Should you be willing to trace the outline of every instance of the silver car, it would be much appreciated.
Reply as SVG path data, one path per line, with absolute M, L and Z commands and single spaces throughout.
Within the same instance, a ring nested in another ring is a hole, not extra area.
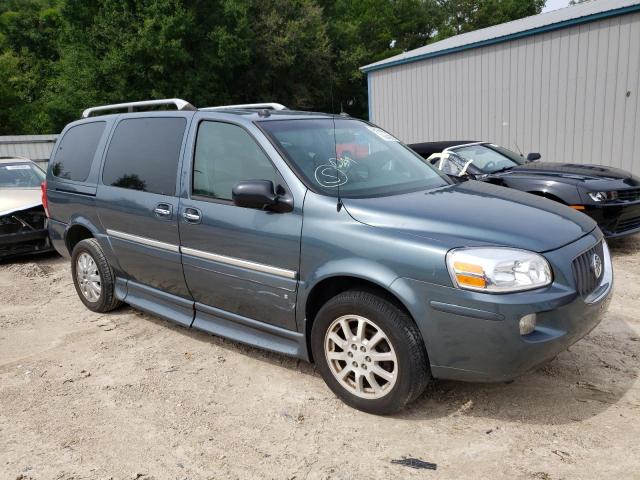
M 45 173 L 33 162 L 24 158 L 0 157 L 0 259 L 21 254 L 48 251 L 52 249 L 47 232 L 47 219 L 42 200 L 41 184 L 45 181 Z

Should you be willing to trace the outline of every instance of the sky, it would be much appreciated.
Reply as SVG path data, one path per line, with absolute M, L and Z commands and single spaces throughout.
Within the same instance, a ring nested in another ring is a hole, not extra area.
M 545 6 L 542 11 L 546 12 L 554 10 L 565 7 L 568 5 L 569 0 L 547 0 Z

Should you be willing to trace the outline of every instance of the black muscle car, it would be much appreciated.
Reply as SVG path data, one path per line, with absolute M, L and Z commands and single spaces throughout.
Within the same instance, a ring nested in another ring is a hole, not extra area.
M 525 157 L 508 149 L 488 142 L 466 141 L 413 143 L 410 147 L 429 162 L 457 181 L 472 179 L 491 183 L 527 192 L 563 203 L 592 217 L 607 237 L 611 238 L 640 232 L 640 178 L 620 169 L 598 165 L 586 165 L 535 161 L 541 158 L 539 153 L 530 153 Z

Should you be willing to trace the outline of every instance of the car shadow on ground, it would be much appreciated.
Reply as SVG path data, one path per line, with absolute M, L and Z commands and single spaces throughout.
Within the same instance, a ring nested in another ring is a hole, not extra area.
M 61 259 L 63 258 L 57 252 L 53 250 L 43 252 L 29 253 L 18 255 L 2 258 L 0 258 L 0 266 L 5 266 L 13 264 L 35 263 L 36 262 L 51 260 L 56 258 Z
M 396 416 L 403 419 L 424 419 L 463 415 L 520 423 L 550 425 L 559 425 L 585 421 L 622 402 L 634 403 L 625 396 L 637 381 L 640 368 L 640 343 L 638 337 L 622 318 L 608 317 L 606 332 L 596 330 L 552 361 L 533 370 L 509 383 L 486 384 L 445 381 L 434 381 L 418 400 Z

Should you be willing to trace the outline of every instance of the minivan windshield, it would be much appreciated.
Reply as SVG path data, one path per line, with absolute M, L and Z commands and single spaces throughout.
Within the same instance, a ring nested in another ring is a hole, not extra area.
M 419 156 L 384 130 L 355 119 L 327 119 L 272 120 L 261 122 L 260 126 L 280 149 L 310 188 L 327 194 L 348 197 L 365 197 L 389 195 L 424 189 L 430 189 L 450 184 L 449 180 L 430 165 L 425 164 Z
M 33 188 L 40 187 L 41 183 L 45 180 L 45 176 L 44 172 L 34 165 L 27 163 L 17 163 L 15 164 L 0 164 L 0 188 Z
M 465 163 L 469 162 L 483 173 L 493 173 L 502 170 L 508 169 L 524 163 L 524 160 L 517 154 L 503 147 L 489 144 L 476 144 L 467 146 L 453 148 L 449 149 L 462 158 Z

